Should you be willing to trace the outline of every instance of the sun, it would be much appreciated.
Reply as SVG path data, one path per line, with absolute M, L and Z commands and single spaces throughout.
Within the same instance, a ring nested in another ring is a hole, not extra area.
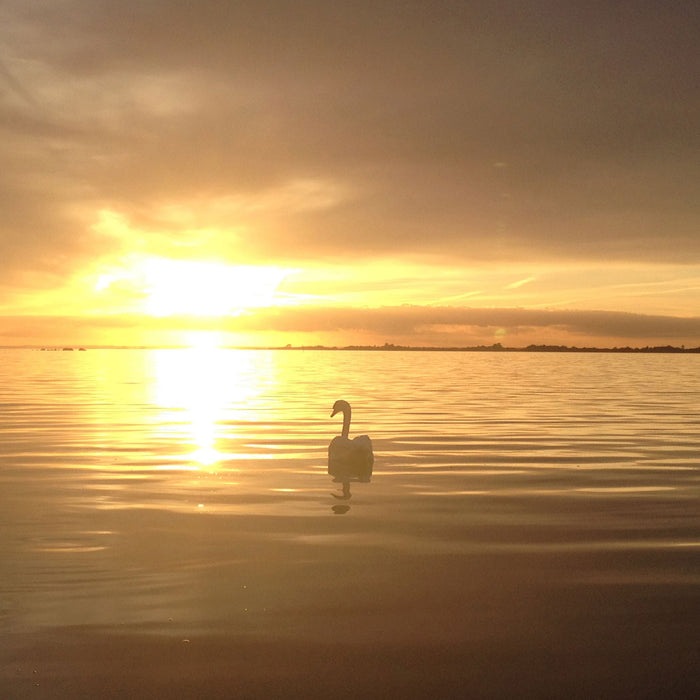
M 275 299 L 275 292 L 288 273 L 286 269 L 258 266 L 233 266 L 220 263 L 170 260 L 161 258 L 153 258 L 142 262 L 143 287 L 145 298 L 145 313 L 155 316 L 184 315 L 207 316 L 221 316 L 235 314 L 247 309 L 271 305 Z

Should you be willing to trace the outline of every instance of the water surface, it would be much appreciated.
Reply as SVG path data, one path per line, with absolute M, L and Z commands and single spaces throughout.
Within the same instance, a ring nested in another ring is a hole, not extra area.
M 350 696 L 401 692 L 415 695 L 532 696 L 680 697 L 697 687 L 697 627 L 700 620 L 700 418 L 700 355 L 660 355 L 187 350 L 54 352 L 0 351 L 0 548 L 0 624 L 5 644 L 0 656 L 0 680 L 12 697 L 108 694 L 137 697 L 177 689 L 181 697 Z M 326 472 L 327 442 L 340 431 L 341 417 L 328 417 L 336 398 L 346 398 L 354 408 L 351 434 L 370 434 L 376 458 L 371 484 L 354 484 L 347 502 Z

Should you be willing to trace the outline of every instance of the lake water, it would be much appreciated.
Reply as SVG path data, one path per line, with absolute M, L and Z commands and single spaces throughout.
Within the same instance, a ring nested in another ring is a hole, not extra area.
M 190 350 L 0 351 L 0 688 L 2 697 L 382 697 L 395 692 L 407 697 L 687 697 L 700 690 L 700 416 L 700 355 Z M 327 444 L 341 429 L 342 417 L 329 418 L 333 402 L 340 397 L 353 404 L 351 435 L 370 434 L 376 458 L 371 482 L 352 484 L 349 501 L 325 471 Z

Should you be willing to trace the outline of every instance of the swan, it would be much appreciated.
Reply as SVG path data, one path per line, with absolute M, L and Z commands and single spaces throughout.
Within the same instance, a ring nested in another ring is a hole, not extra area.
M 343 426 L 341 435 L 333 438 L 329 445 L 328 452 L 328 473 L 334 477 L 334 482 L 343 482 L 349 492 L 349 481 L 370 482 L 374 459 L 371 439 L 366 435 L 358 436 L 351 440 L 348 436 L 351 418 L 351 408 L 347 401 L 337 400 L 333 406 L 331 417 L 341 412 L 343 413 Z

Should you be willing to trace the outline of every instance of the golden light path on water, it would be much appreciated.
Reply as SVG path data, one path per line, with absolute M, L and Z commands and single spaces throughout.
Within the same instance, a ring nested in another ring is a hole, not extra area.
M 316 511 L 310 503 L 317 493 L 328 493 L 325 474 L 325 447 L 308 434 L 308 406 L 296 416 L 284 400 L 284 387 L 294 383 L 296 377 L 304 374 L 274 360 L 274 351 L 235 351 L 220 347 L 218 333 L 199 333 L 191 337 L 192 346 L 187 349 L 150 351 L 147 373 L 150 377 L 146 402 L 155 409 L 150 420 L 152 438 L 170 446 L 171 450 L 150 467 L 168 476 L 162 481 L 159 507 L 178 512 L 189 512 L 194 504 L 199 511 L 222 513 L 270 511 L 312 515 Z M 319 406 L 311 412 L 316 420 L 329 414 Z M 127 507 L 136 508 L 146 507 L 148 502 L 135 501 Z M 117 470 L 115 478 L 133 472 Z M 139 478 L 148 478 L 148 472 L 141 471 Z M 330 433 L 333 429 L 332 423 L 325 429 Z
M 180 351 L 161 351 L 153 354 L 153 403 L 161 408 L 158 420 L 166 435 L 170 434 L 194 449 L 185 457 L 190 461 L 177 467 L 183 469 L 195 469 L 212 466 L 225 459 L 233 459 L 237 456 L 220 450 L 224 427 L 222 423 L 225 417 L 237 421 L 251 420 L 253 416 L 247 405 L 260 391 L 260 375 L 254 371 L 255 355 L 243 353 L 232 353 L 214 346 L 204 344 Z

